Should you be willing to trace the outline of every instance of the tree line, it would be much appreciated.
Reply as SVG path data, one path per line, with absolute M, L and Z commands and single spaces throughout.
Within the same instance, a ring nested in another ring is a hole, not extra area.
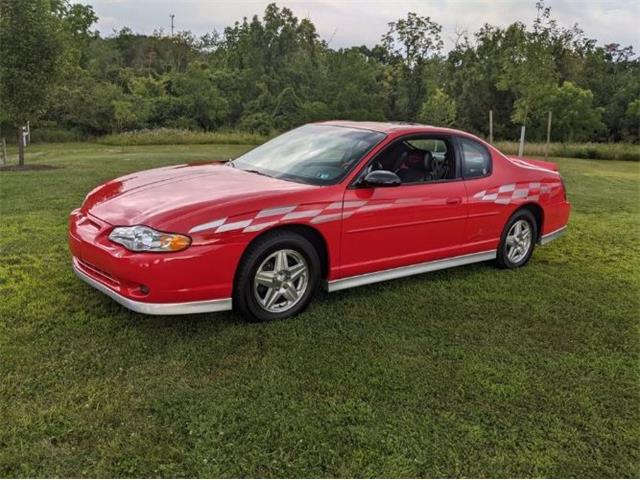
M 223 30 L 198 37 L 185 30 L 172 36 L 160 31 L 145 36 L 124 28 L 106 37 L 93 29 L 97 18 L 91 6 L 72 4 L 65 0 L 0 0 L 0 121 L 4 130 L 30 122 L 33 127 L 70 129 L 91 136 L 131 130 L 162 127 L 210 131 L 233 129 L 268 134 L 313 121 L 336 119 L 408 121 L 461 128 L 486 137 L 489 129 L 488 112 L 493 111 L 495 139 L 516 139 L 520 125 L 527 125 L 527 139 L 545 138 L 547 113 L 553 111 L 553 141 L 638 141 L 640 133 L 640 62 L 631 48 L 617 44 L 599 45 L 577 26 L 561 28 L 542 1 L 530 28 L 520 21 L 503 28 L 486 24 L 475 33 L 460 32 L 452 50 L 444 52 L 441 24 L 429 17 L 412 13 L 391 23 L 377 45 L 334 49 L 320 38 L 311 20 L 297 18 L 290 9 L 269 4 L 261 16 L 241 20 Z

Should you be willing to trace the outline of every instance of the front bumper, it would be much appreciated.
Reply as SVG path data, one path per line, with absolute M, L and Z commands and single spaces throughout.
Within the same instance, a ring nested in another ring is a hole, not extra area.
M 85 273 L 83 266 L 76 257 L 73 257 L 73 269 L 75 273 L 79 278 L 125 307 L 135 312 L 148 315 L 172 315 L 227 311 L 232 309 L 232 302 L 231 298 L 212 300 L 175 303 L 150 303 L 134 300 L 123 296 L 92 277 L 89 273 Z
M 167 315 L 222 311 L 231 309 L 231 298 L 236 267 L 245 245 L 216 243 L 193 245 L 186 250 L 174 253 L 139 253 L 131 252 L 109 240 L 108 235 L 114 226 L 76 209 L 71 215 L 69 221 L 68 241 L 73 258 L 72 268 L 78 277 L 124 306 L 136 312 L 152 315 Z

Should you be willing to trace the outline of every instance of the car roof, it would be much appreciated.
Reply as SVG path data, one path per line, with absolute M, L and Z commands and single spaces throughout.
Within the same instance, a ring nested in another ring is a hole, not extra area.
M 470 135 L 468 133 L 453 129 L 446 128 L 407 122 L 379 122 L 357 121 L 333 120 L 331 121 L 318 122 L 317 124 L 324 125 L 363 129 L 389 134 L 393 132 L 398 134 L 409 133 L 449 133 Z

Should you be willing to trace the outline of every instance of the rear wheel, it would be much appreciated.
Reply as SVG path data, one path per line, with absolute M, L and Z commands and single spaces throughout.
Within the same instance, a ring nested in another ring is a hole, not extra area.
M 523 266 L 528 262 L 532 255 L 535 247 L 535 242 L 537 238 L 537 226 L 534 215 L 527 209 L 522 209 L 514 213 L 507 223 L 501 237 L 501 242 L 497 254 L 497 262 L 500 267 L 505 268 L 517 268 Z
M 238 269 L 234 291 L 234 307 L 246 318 L 251 321 L 262 321 L 289 317 L 298 314 L 308 306 L 318 285 L 320 272 L 320 260 L 315 248 L 306 238 L 296 233 L 287 231 L 275 231 L 260 238 L 247 250 Z

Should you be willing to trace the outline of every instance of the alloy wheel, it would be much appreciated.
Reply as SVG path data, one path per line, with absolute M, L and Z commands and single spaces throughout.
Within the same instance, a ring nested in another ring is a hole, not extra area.
M 280 313 L 288 310 L 295 306 L 303 297 L 307 289 L 309 281 L 309 267 L 303 255 L 293 249 L 281 249 L 270 254 L 260 265 L 256 271 L 254 278 L 254 295 L 259 305 L 268 312 L 275 313 Z
M 530 249 L 532 241 L 532 229 L 530 223 L 523 219 L 520 219 L 513 224 L 509 230 L 506 239 L 506 247 L 507 249 L 506 256 L 509 261 L 516 264 L 525 259 Z

